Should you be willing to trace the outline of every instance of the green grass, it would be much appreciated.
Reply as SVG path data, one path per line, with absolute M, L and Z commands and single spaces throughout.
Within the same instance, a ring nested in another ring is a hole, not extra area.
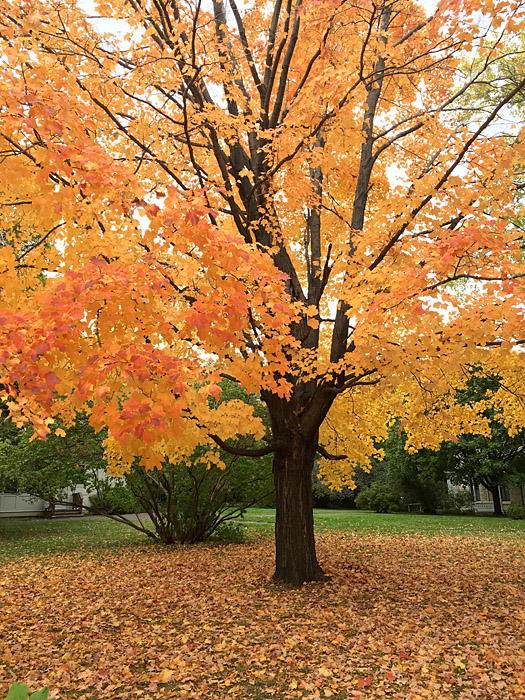
M 379 514 L 368 511 L 348 510 L 334 510 L 314 509 L 314 520 L 317 531 L 330 530 L 380 532 L 389 532 L 401 534 L 442 534 L 486 536 L 491 534 L 508 535 L 525 534 L 525 520 L 513 520 L 509 518 L 498 518 L 483 516 L 428 515 L 400 513 L 396 514 Z M 274 509 L 249 508 L 243 519 L 254 524 L 250 527 L 269 529 L 275 522 L 275 513 Z
M 0 519 L 0 559 L 12 559 L 24 556 L 35 556 L 58 552 L 75 551 L 89 551 L 126 545 L 146 540 L 145 536 L 125 525 L 112 520 L 96 520 L 89 518 L 74 520 L 65 520 L 49 521 L 41 519 L 37 520 Z
M 0 520 L 0 559 L 13 559 L 25 556 L 37 556 L 55 552 L 90 551 L 149 543 L 147 538 L 129 527 L 111 520 L 99 520 L 85 518 L 76 520 L 49 521 L 43 520 Z M 367 511 L 347 511 L 314 509 L 315 526 L 318 531 L 333 530 L 352 532 L 377 532 L 402 534 L 492 536 L 525 536 L 525 522 L 502 518 L 466 516 L 429 516 L 418 514 L 378 514 Z M 244 517 L 244 522 L 247 532 L 272 534 L 275 521 L 274 509 L 250 508 Z

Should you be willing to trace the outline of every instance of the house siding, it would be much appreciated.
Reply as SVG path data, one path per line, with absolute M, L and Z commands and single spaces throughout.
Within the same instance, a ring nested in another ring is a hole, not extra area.
M 33 497 L 28 494 L 14 494 L 0 493 L 0 518 L 27 517 L 42 517 L 47 504 L 44 500 Z M 88 506 L 91 504 L 89 495 L 84 487 L 78 484 L 75 492 L 81 493 L 83 497 L 83 503 Z M 57 510 L 65 509 L 66 506 L 56 505 Z M 73 491 L 68 491 L 67 498 L 69 500 Z
M 474 507 L 476 511 L 481 513 L 486 512 L 494 512 L 493 498 L 491 492 L 481 485 L 479 487 L 479 499 L 474 500 Z M 505 510 L 511 502 L 516 502 L 522 505 L 525 505 L 524 498 L 524 490 L 523 485 L 508 488 L 509 494 L 509 498 L 502 498 L 501 501 L 503 509 Z

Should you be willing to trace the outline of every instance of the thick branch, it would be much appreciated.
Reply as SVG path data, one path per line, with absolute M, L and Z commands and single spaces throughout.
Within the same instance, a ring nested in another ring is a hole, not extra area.
M 316 452 L 325 458 L 334 461 L 340 461 L 348 459 L 348 455 L 335 455 L 328 453 L 326 449 L 318 443 L 316 450 Z
M 231 454 L 239 456 L 258 457 L 273 453 L 278 446 L 278 443 L 273 443 L 263 448 L 255 449 L 238 448 L 231 446 L 215 434 L 209 434 L 209 437 L 220 447 L 225 451 Z

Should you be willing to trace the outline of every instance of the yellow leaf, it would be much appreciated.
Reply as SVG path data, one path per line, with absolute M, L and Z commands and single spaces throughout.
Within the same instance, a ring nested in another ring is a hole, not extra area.
M 172 678 L 174 674 L 175 673 L 171 670 L 166 668 L 162 670 L 157 679 L 158 684 L 159 683 L 168 683 Z

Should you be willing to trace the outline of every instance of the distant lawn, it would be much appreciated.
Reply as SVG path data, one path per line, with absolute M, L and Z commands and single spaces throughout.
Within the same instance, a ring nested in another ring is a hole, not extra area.
M 126 525 L 108 519 L 102 520 L 86 517 L 81 519 L 49 521 L 45 520 L 0 519 L 0 560 L 65 552 L 84 552 L 129 546 L 151 541 Z M 525 535 L 525 522 L 502 518 L 471 516 L 430 516 L 418 514 L 378 514 L 368 511 L 347 511 L 314 509 L 315 527 L 320 532 L 330 530 L 361 533 L 426 535 L 519 536 Z M 250 508 L 242 521 L 248 536 L 252 533 L 272 535 L 276 512 L 272 509 Z
M 313 509 L 316 530 L 333 530 L 417 534 L 447 534 L 484 536 L 492 534 L 511 535 L 525 534 L 525 520 L 516 521 L 509 518 L 498 518 L 487 516 L 464 516 L 446 515 L 428 516 L 430 515 L 401 513 L 393 514 L 378 514 L 370 511 Z M 275 522 L 275 509 L 249 508 L 244 518 L 252 527 L 269 529 Z

